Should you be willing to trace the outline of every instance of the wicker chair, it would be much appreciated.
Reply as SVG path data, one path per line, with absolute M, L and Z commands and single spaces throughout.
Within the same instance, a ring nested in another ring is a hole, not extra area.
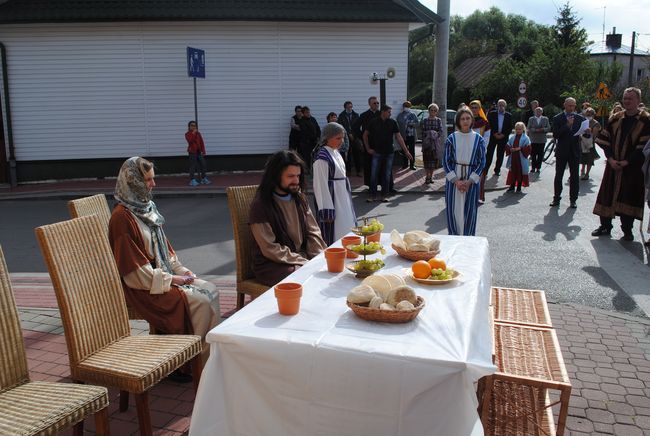
M 108 235 L 109 224 L 111 216 L 111 212 L 105 194 L 98 194 L 92 196 L 71 200 L 68 203 L 68 207 L 71 218 L 76 218 L 86 216 L 95 215 L 99 217 L 102 226 Z M 144 318 L 132 307 L 126 302 L 129 320 L 141 320 Z
M 563 435 L 565 428 L 571 391 L 571 385 L 554 329 L 494 322 L 495 357 L 496 373 L 482 378 L 479 382 L 478 396 L 480 404 L 479 411 L 486 435 Z M 553 406 L 559 406 L 557 428 L 552 411 Z M 549 391 L 556 391 L 552 400 L 549 395 Z
M 98 194 L 92 196 L 71 200 L 68 203 L 69 212 L 72 218 L 76 218 L 84 216 L 97 215 L 100 219 L 103 228 L 108 232 L 108 227 L 111 215 L 111 213 L 105 194 Z
M 250 251 L 251 237 L 249 222 L 249 215 L 250 207 L 257 190 L 257 185 L 247 185 L 249 186 L 228 187 L 226 190 L 228 202 L 233 228 L 237 265 L 237 310 L 244 306 L 245 295 L 248 294 L 253 298 L 257 297 L 269 289 L 269 287 L 258 282 L 254 279 L 254 275 L 251 268 L 251 255 Z
M 103 226 L 97 216 L 88 216 L 36 228 L 36 234 L 53 283 L 62 319 L 67 344 L 72 380 L 107 386 L 116 387 L 121 391 L 120 410 L 125 411 L 128 407 L 128 393 L 135 394 L 141 436 L 152 434 L 148 402 L 148 390 L 179 367 L 191 360 L 195 386 L 198 386 L 201 370 L 201 340 L 200 336 L 184 335 L 131 336 L 120 278 Z
M 0 246 L 0 411 L 0 434 L 9 435 L 46 435 L 55 434 L 74 425 L 74 434 L 82 434 L 84 419 L 94 414 L 97 434 L 108 435 L 108 397 L 106 387 L 65 383 L 41 382 L 30 382 L 26 356 L 18 314 L 2 249 Z
M 491 300 L 494 311 L 495 322 L 551 328 L 552 324 L 545 296 L 545 292 L 540 290 L 535 290 L 495 287 L 491 287 Z

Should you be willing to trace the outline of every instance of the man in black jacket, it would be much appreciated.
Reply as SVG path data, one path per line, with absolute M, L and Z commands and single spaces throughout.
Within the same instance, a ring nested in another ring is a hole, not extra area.
M 507 102 L 501 98 L 497 103 L 497 111 L 489 112 L 487 116 L 489 125 L 491 130 L 489 143 L 487 149 L 486 163 L 484 172 L 487 176 L 492 161 L 495 149 L 496 147 L 497 155 L 496 162 L 494 170 L 494 174 L 498 176 L 502 167 L 505 149 L 505 145 L 513 127 L 512 122 L 512 117 L 510 113 L 506 111 Z
M 346 101 L 344 104 L 344 109 L 338 116 L 338 123 L 344 127 L 348 135 L 350 147 L 348 151 L 348 158 L 346 163 L 347 169 L 351 172 L 353 166 L 355 167 L 357 176 L 361 176 L 361 171 L 363 167 L 362 148 L 361 138 L 356 135 L 353 129 L 353 127 L 359 118 L 359 114 L 353 110 L 353 105 L 351 101 Z
M 579 165 L 581 153 L 579 138 L 576 134 L 585 118 L 575 112 L 576 106 L 576 99 L 569 97 L 565 99 L 563 112 L 558 114 L 553 118 L 552 127 L 553 136 L 556 140 L 555 157 L 556 157 L 554 187 L 554 196 L 552 201 L 549 206 L 554 207 L 559 206 L 563 187 L 563 176 L 567 165 L 569 166 L 570 178 L 570 208 L 576 208 L 579 191 Z
M 379 101 L 376 96 L 370 96 L 368 100 L 369 109 L 361 114 L 352 127 L 353 133 L 357 139 L 361 140 L 365 131 L 368 127 L 370 121 L 380 115 L 379 107 Z M 371 155 L 367 153 L 364 148 L 363 156 L 364 168 L 364 184 L 370 187 L 371 165 Z
M 317 121 L 310 113 L 310 108 L 306 106 L 302 106 L 302 118 L 297 122 L 300 127 L 300 142 L 298 150 L 301 157 L 307 166 L 306 172 L 309 173 L 311 168 L 311 155 L 319 140 L 321 131 Z

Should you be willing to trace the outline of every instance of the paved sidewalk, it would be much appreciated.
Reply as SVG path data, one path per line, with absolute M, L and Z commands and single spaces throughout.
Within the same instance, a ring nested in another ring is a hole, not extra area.
M 9 185 L 0 185 L 0 200 L 47 198 L 73 198 L 101 193 L 112 195 L 115 185 L 115 178 L 98 179 L 50 180 L 51 181 L 23 183 L 12 189 Z M 206 196 L 223 194 L 228 186 L 237 186 L 259 184 L 262 176 L 262 171 L 223 172 L 208 174 L 212 184 L 193 187 L 188 185 L 189 180 L 187 175 L 156 175 L 155 197 L 165 196 L 192 195 Z M 438 169 L 434 174 L 434 183 L 429 185 L 424 184 L 426 174 L 421 161 L 417 159 L 417 170 L 402 169 L 394 168 L 394 189 L 400 193 L 444 193 L 444 173 L 442 169 Z M 499 177 L 493 175 L 487 178 L 486 185 L 486 191 L 505 189 L 507 171 L 504 167 Z M 351 174 L 349 178 L 353 192 L 362 192 L 367 189 L 363 184 L 363 178 Z M 308 183 L 308 190 L 311 190 L 311 183 Z
M 566 435 L 650 435 L 650 320 L 570 304 L 560 304 L 549 302 L 553 325 L 556 329 L 573 388 Z M 31 378 L 35 380 L 70 381 L 66 346 L 52 287 L 47 274 L 10 274 L 19 309 L 26 345 Z M 191 386 L 164 381 L 151 391 L 152 421 L 157 435 L 178 435 L 188 431 L 195 394 Z M 137 419 L 133 400 L 128 411 L 122 414 L 117 411 L 119 392 L 110 389 L 110 424 L 112 434 L 126 435 L 137 434 Z M 221 308 L 226 316 L 235 306 L 234 277 L 211 277 L 221 291 Z M 140 321 L 132 321 L 133 334 L 148 334 L 147 323 Z M 86 427 L 89 434 L 94 429 L 90 419 Z

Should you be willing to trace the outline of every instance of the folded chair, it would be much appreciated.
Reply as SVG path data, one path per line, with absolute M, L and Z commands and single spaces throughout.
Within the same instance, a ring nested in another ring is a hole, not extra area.
M 99 217 L 102 227 L 108 235 L 109 224 L 111 216 L 111 212 L 105 194 L 98 194 L 96 195 L 70 200 L 68 203 L 68 207 L 71 218 L 76 218 L 86 216 L 95 215 Z M 144 318 L 132 307 L 126 302 L 129 320 L 140 320 Z
M 17 310 L 2 249 L 0 246 L 0 435 L 48 435 L 55 434 L 74 425 L 74 434 L 83 434 L 83 423 L 87 416 L 94 415 L 97 434 L 108 435 L 108 397 L 106 387 L 76 384 L 30 381 L 24 344 Z
M 229 187 L 226 190 L 228 203 L 233 227 L 237 266 L 237 281 L 236 285 L 237 295 L 237 310 L 244 306 L 245 295 L 248 294 L 253 298 L 257 297 L 269 289 L 269 287 L 260 283 L 255 280 L 251 267 L 251 254 L 250 250 L 251 238 L 249 218 L 250 207 L 257 190 L 257 185 L 251 185 L 247 186 Z
M 93 215 L 70 220 L 36 228 L 36 234 L 53 283 L 62 319 L 67 344 L 72 380 L 119 388 L 120 392 L 120 412 L 128 409 L 128 392 L 135 395 L 140 431 L 141 435 L 152 435 L 148 401 L 148 391 L 173 371 L 191 360 L 195 386 L 198 386 L 201 370 L 201 337 L 192 335 L 131 336 L 121 282 L 106 233 L 98 217 Z

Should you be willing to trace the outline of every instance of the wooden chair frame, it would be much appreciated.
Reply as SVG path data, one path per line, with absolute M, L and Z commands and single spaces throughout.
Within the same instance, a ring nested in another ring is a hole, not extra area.
M 87 416 L 94 415 L 97 435 L 109 435 L 108 406 L 109 401 L 106 388 L 95 386 L 66 383 L 38 382 L 30 382 L 26 355 L 18 313 L 3 252 L 0 246 L 0 406 L 0 433 L 8 434 L 33 435 L 55 434 L 74 425 L 74 435 L 83 435 L 84 421 Z
M 251 266 L 251 253 L 250 251 L 251 237 L 249 218 L 250 207 L 257 191 L 258 185 L 250 185 L 246 186 L 228 187 L 226 191 L 233 229 L 237 267 L 237 279 L 236 283 L 237 295 L 237 309 L 243 307 L 246 293 L 254 299 L 269 289 L 269 287 L 256 281 Z
M 198 387 L 201 371 L 201 357 L 202 345 L 200 336 L 187 335 L 131 336 L 121 281 L 106 234 L 98 216 L 92 215 L 36 228 L 36 234 L 54 286 L 66 338 L 72 379 L 76 381 L 116 387 L 120 390 L 120 412 L 128 409 L 128 392 L 135 395 L 141 435 L 152 435 L 148 401 L 148 390 L 173 371 L 191 361 L 195 386 Z

